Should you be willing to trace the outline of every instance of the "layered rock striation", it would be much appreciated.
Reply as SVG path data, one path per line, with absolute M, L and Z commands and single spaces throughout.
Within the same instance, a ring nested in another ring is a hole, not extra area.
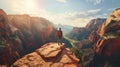
M 95 45 L 95 54 L 94 61 L 93 59 L 95 65 L 97 65 L 101 63 L 104 64 L 107 60 L 107 62 L 111 62 L 113 64 L 120 64 L 120 59 L 119 61 L 120 57 L 120 8 L 116 9 L 110 14 L 110 15 L 104 23 L 99 27 L 97 31 L 97 35 L 101 36 L 97 39 L 96 43 L 97 42 Z

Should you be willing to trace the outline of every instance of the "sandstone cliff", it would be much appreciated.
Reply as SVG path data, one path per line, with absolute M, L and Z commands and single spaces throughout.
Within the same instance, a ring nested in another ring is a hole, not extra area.
M 54 41 L 55 41 L 55 36 L 56 32 L 55 34 L 55 29 L 52 23 L 44 18 L 36 17 L 32 17 L 28 15 L 24 14 L 26 15 L 8 15 L 9 21 L 10 19 L 10 24 L 16 27 L 19 31 L 16 31 L 16 33 L 22 41 L 22 43 L 25 49 L 27 49 L 29 52 L 31 49 L 34 50 L 38 47 L 39 47 L 43 44 L 47 42 Z M 49 38 L 51 35 L 52 39 Z
M 88 38 L 90 42 L 92 42 L 96 43 L 96 42 L 99 38 L 100 37 L 97 33 L 97 31 L 100 25 L 101 27 L 102 23 L 105 23 L 103 22 L 107 19 L 103 19 L 97 18 L 98 19 L 94 19 L 89 22 L 86 26 L 86 27 L 90 32 L 89 37 Z
M 94 58 L 95 65 L 102 63 L 104 64 L 105 61 L 112 62 L 112 64 L 120 64 L 120 59 L 119 61 L 120 57 L 120 42 L 119 44 L 120 40 L 120 8 L 116 9 L 115 9 L 110 15 L 105 22 L 101 25 L 97 31 L 97 35 L 101 36 L 99 37 L 95 46 L 95 54 L 96 54 Z M 99 61 L 101 62 L 96 62 Z
M 52 23 L 44 18 L 38 17 L 32 17 L 28 15 L 24 14 L 26 15 L 7 15 L 1 8 L 0 10 L 0 60 L 1 58 L 0 63 L 0 65 L 4 65 L 8 66 L 16 60 L 26 54 L 32 52 L 40 47 L 44 44 L 50 42 L 56 42 L 57 40 L 56 35 L 56 31 L 57 31 L 54 27 Z M 70 47 L 70 45 L 69 41 L 68 41 L 64 38 L 63 37 L 63 42 L 67 43 Z
M 56 44 L 58 43 L 48 43 L 42 46 L 34 52 L 26 55 L 22 58 L 16 61 L 12 66 L 13 67 L 81 67 L 81 64 L 78 64 L 78 63 L 80 60 L 75 56 L 73 52 L 69 51 L 71 50 L 67 48 L 65 48 L 65 44 L 64 43 L 61 45 Z
M 23 49 L 21 42 L 20 43 L 19 38 L 16 37 L 14 38 L 10 36 L 14 34 L 14 31 L 18 30 L 15 28 L 11 28 L 10 23 L 9 25 L 9 21 L 6 13 L 1 9 L 0 10 L 0 65 L 7 65 L 8 66 L 12 63 L 17 59 L 20 57 L 18 51 L 22 51 Z M 15 49 L 16 44 L 17 46 Z M 20 47 L 19 48 L 19 49 L 16 48 Z
M 106 40 L 106 42 L 112 40 L 113 40 L 113 41 L 107 43 L 106 46 L 109 46 L 110 43 L 112 46 L 112 43 L 115 47 L 115 44 L 117 48 L 119 45 L 117 47 L 116 42 L 114 42 L 115 39 L 116 41 L 116 39 L 119 40 L 120 34 L 120 15 L 119 17 L 120 13 L 120 9 L 115 9 L 117 10 L 114 10 L 104 23 L 100 26 L 97 32 L 100 37 L 100 38 L 97 43 L 97 47 L 98 45 L 100 48 L 100 43 L 102 47 L 102 44 L 104 44 L 104 40 Z M 118 43 L 118 42 L 117 41 L 117 43 Z M 105 46 L 106 45 L 104 45 L 104 46 Z M 114 50 L 114 49 L 113 48 L 113 50 Z
M 0 11 L 0 60 L 1 58 L 0 63 L 2 65 L 6 65 L 8 66 L 20 57 L 21 57 L 27 53 L 32 52 L 36 49 L 40 47 L 43 44 L 47 42 L 55 42 L 56 40 L 56 35 L 55 37 L 56 32 L 55 28 L 54 28 L 52 23 L 51 23 L 47 20 L 43 18 L 35 17 L 31 17 L 28 15 L 7 15 L 1 8 Z

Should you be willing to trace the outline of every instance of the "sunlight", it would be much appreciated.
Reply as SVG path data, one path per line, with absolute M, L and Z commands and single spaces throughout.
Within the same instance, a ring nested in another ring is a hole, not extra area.
M 30 9 L 31 7 L 33 9 L 35 6 L 34 2 L 32 1 L 34 0 L 26 0 L 26 8 Z
M 37 15 L 38 15 L 40 16 L 39 12 L 43 14 L 44 14 L 44 9 L 43 11 L 44 7 L 42 6 L 42 2 L 43 1 L 39 1 L 40 2 L 41 2 L 40 4 L 36 3 L 39 2 L 36 0 L 37 1 L 33 0 L 25 0 L 25 3 L 22 4 L 26 7 L 22 8 L 25 10 L 25 13 L 36 16 Z M 46 15 L 41 15 L 44 16 Z
M 35 11 L 38 7 L 38 4 L 35 4 L 38 2 L 34 0 L 23 0 L 25 1 L 18 0 L 20 1 L 17 0 L 13 2 L 10 3 L 12 3 L 11 7 L 12 5 L 12 9 L 22 14 L 27 13 L 25 14 L 30 14 Z M 19 5 L 18 6 L 18 4 L 19 4 Z

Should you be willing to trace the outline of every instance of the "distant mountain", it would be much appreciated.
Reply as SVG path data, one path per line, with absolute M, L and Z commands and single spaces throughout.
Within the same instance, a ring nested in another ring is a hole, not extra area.
M 103 18 L 95 18 L 97 19 L 92 19 L 86 26 L 85 28 L 88 30 L 89 30 L 89 32 L 99 29 L 97 28 L 107 19 Z
M 64 35 L 65 35 L 71 32 L 73 28 L 73 26 L 65 25 L 57 24 L 59 25 L 56 24 L 54 25 L 57 30 L 59 29 L 57 28 L 61 27 L 62 30 Z
M 68 36 L 69 38 L 77 40 L 88 39 L 88 38 L 92 31 L 96 31 L 98 29 L 99 25 L 100 25 L 106 20 L 103 18 L 96 18 L 98 19 L 93 19 L 85 26 L 87 27 L 73 27 L 73 30 L 71 32 L 67 34 L 67 38 Z

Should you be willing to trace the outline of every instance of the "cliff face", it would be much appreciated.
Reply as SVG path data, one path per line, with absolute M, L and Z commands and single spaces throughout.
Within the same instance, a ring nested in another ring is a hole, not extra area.
M 120 29 L 119 23 L 120 25 L 119 21 L 120 23 L 120 19 L 119 12 L 120 14 L 120 9 L 117 9 L 113 11 L 110 15 L 105 22 L 98 30 L 99 31 L 97 31 L 100 36 L 103 36 L 105 33 L 114 32 Z
M 54 27 L 52 23 L 44 18 L 36 17 L 31 17 L 28 15 L 7 15 L 1 8 L 0 10 L 0 60 L 1 58 L 0 63 L 0 65 L 6 65 L 8 66 L 16 60 L 26 54 L 32 52 L 40 47 L 44 44 L 50 42 L 57 42 L 56 33 L 57 30 Z M 69 41 L 68 41 L 64 38 L 63 37 L 63 42 L 64 42 L 70 45 Z
M 1 58 L 0 63 L 2 65 L 6 65 L 8 66 L 20 57 L 26 54 L 27 53 L 31 52 L 38 48 L 43 44 L 47 42 L 51 42 L 49 41 L 55 42 L 56 40 L 56 39 L 55 35 L 56 31 L 52 24 L 53 23 L 51 23 L 47 20 L 43 18 L 33 17 L 28 16 L 30 15 L 7 15 L 1 8 L 0 11 L 0 60 Z
M 120 39 L 120 9 L 119 8 L 115 10 L 114 10 L 107 19 L 99 28 L 97 31 L 97 35 L 99 35 L 100 36 L 98 40 L 97 41 L 96 46 L 95 44 L 95 49 L 96 55 L 99 55 L 94 58 L 97 59 L 99 58 L 105 60 L 100 62 L 103 62 L 107 60 L 109 60 L 111 62 L 115 63 L 119 63 L 120 62 L 119 57 L 120 59 L 120 43 L 119 45 Z M 97 61 L 99 61 L 98 59 Z
M 24 50 L 24 54 L 23 52 L 19 52 L 19 54 L 23 55 L 27 52 L 29 52 L 28 48 L 29 49 L 33 49 L 29 47 L 33 46 L 32 45 L 33 43 L 34 45 L 34 40 L 33 42 L 34 38 L 30 30 L 30 21 L 31 17 L 28 15 L 8 15 L 8 18 L 10 22 L 9 23 L 11 26 L 11 28 L 16 28 L 17 29 L 13 35 L 12 34 L 12 38 L 13 36 L 17 36 L 20 40 L 23 48 Z M 18 48 L 19 50 L 19 47 Z M 33 47 L 33 48 L 34 48 L 35 47 Z
M 98 28 L 106 19 L 102 18 L 98 18 L 96 19 L 92 19 L 86 26 L 86 28 L 90 31 L 97 30 Z
M 93 31 L 90 33 L 88 40 L 89 38 L 89 41 L 95 44 L 96 44 L 98 40 L 100 37 L 97 33 L 97 30 Z
M 91 31 L 89 35 L 89 38 L 88 38 L 90 42 L 92 42 L 96 43 L 96 42 L 99 38 L 100 37 L 97 33 L 97 31 L 100 25 L 101 27 L 102 23 L 105 23 L 103 22 L 107 19 L 103 19 L 97 18 L 99 19 L 94 19 L 89 22 L 90 23 L 86 25 L 86 28 L 90 31 Z
M 54 27 L 52 26 L 54 25 L 47 20 L 43 18 L 35 17 L 31 17 L 28 15 L 8 15 L 9 21 L 10 19 L 10 24 L 18 29 L 19 30 L 15 32 L 17 36 L 21 39 L 23 46 L 26 51 L 27 52 L 31 52 L 38 48 L 39 47 L 43 44 L 47 42 L 51 42 L 50 41 L 54 42 L 56 41 L 55 38 L 56 38 L 55 36 L 55 32 L 56 32 Z M 48 37 L 52 37 L 52 39 L 50 38 Z
M 79 60 L 80 61 L 70 50 L 71 49 L 65 48 L 65 44 L 59 45 L 56 43 L 48 43 L 46 44 L 42 46 L 40 46 L 42 47 L 38 49 L 34 52 L 24 56 L 24 57 L 16 61 L 12 66 L 13 67 L 21 67 L 25 66 L 34 67 L 81 67 L 81 64 L 78 64 Z
M 17 30 L 17 29 L 12 27 L 12 29 L 9 23 L 9 21 L 6 13 L 1 9 L 0 10 L 0 65 L 9 65 L 15 61 L 17 59 L 18 59 L 19 56 L 18 51 L 22 51 L 23 49 L 23 48 L 19 39 L 19 38 L 11 36 L 13 35 L 15 30 Z M 20 47 L 19 48 L 19 49 L 16 48 Z
M 112 38 L 113 42 L 109 42 L 111 43 L 108 42 L 108 44 L 108 45 L 114 43 L 112 44 L 116 44 L 117 43 L 113 41 L 115 40 L 113 39 L 117 40 L 115 39 L 119 40 L 120 34 L 119 35 L 120 31 L 120 18 L 119 13 L 120 15 L 120 9 L 115 9 L 117 10 L 114 10 L 104 23 L 101 25 L 97 31 L 98 34 L 102 40 L 108 40 L 109 41 L 110 38 L 111 40 Z M 100 41 L 97 45 L 99 45 L 100 42 L 101 42 L 100 39 L 97 41 Z M 105 43 L 103 43 L 103 44 L 104 44 Z M 117 46 L 116 45 L 116 47 L 117 47 Z M 113 48 L 113 50 L 114 50 L 114 49 Z M 101 44 L 102 44 L 102 43 L 101 43 Z
M 25 14 L 26 15 L 8 15 L 8 18 L 11 22 L 10 23 L 17 28 L 20 29 L 24 26 L 23 25 L 27 28 L 30 29 L 30 21 L 31 17 L 30 16 Z
M 33 33 L 34 37 L 39 37 L 43 43 L 54 41 L 55 41 L 55 37 L 56 38 L 55 36 L 56 32 L 55 34 L 56 31 L 52 23 L 49 23 L 51 22 L 43 18 L 33 17 L 31 17 L 31 32 Z M 52 37 L 54 39 L 48 39 Z M 43 35 L 40 35 L 41 34 Z

